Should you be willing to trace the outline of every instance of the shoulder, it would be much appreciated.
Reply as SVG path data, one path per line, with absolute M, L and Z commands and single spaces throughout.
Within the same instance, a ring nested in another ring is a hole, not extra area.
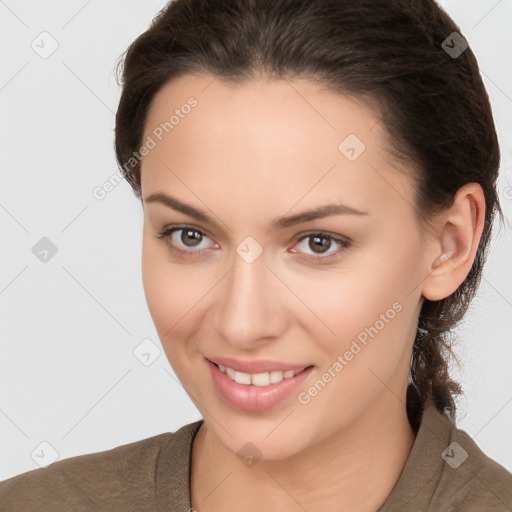
M 512 508 L 512 474 L 504 467 L 484 453 L 472 437 L 463 430 L 456 427 L 452 430 L 451 442 L 444 453 L 445 461 L 457 459 L 451 466 L 448 462 L 445 467 L 446 481 L 453 482 L 454 491 L 450 500 L 457 511 L 464 512 L 487 510 L 492 510 L 498 512 L 510 512 Z
M 411 451 L 397 483 L 379 512 L 391 512 L 406 510 L 422 510 L 430 512 L 480 512 L 484 511 L 505 512 L 512 512 L 512 475 L 505 468 L 485 454 L 472 437 L 458 426 L 447 414 L 438 410 L 430 401 L 422 411 L 422 419 Z
M 486 454 L 469 434 L 452 423 L 443 415 L 443 420 L 449 428 L 448 440 L 441 456 L 444 460 L 442 473 L 436 492 L 439 502 L 449 504 L 445 511 L 470 512 L 485 510 L 492 510 L 496 512 L 510 512 L 512 508 L 512 474 L 505 468 Z
M 0 511 L 83 510 L 97 509 L 110 510 L 110 508 L 100 508 L 104 505 L 146 503 L 155 496 L 155 477 L 160 451 L 172 442 L 175 433 L 164 433 L 156 436 L 116 447 L 108 450 L 64 459 L 53 463 L 43 468 L 35 469 L 0 482 Z

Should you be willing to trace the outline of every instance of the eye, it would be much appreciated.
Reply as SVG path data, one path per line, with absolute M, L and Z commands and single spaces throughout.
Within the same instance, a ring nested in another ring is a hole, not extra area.
M 350 246 L 350 241 L 347 239 L 321 232 L 313 232 L 302 237 L 297 245 L 301 250 L 310 249 L 312 253 L 306 253 L 308 259 L 313 260 L 326 260 L 338 256 L 339 253 Z M 329 249 L 335 245 L 339 247 L 333 251 L 329 252 Z M 296 252 L 298 251 L 292 248 L 291 252 Z M 309 239 L 308 243 L 305 242 Z
M 203 231 L 191 226 L 174 226 L 165 229 L 157 234 L 158 239 L 165 242 L 171 251 L 184 256 L 197 257 L 202 255 L 208 248 L 208 244 L 201 246 L 202 242 L 209 238 Z M 350 246 L 350 240 L 337 236 L 322 232 L 313 232 L 302 237 L 296 245 L 300 251 L 292 247 L 291 252 L 302 252 L 308 249 L 313 252 L 309 253 L 305 252 L 306 259 L 314 261 L 325 260 L 329 260 L 338 256 L 342 251 Z M 219 244 L 213 243 L 213 248 L 218 248 Z M 335 251 L 328 251 L 334 246 Z M 309 238 L 309 243 L 305 243 Z
M 172 251 L 185 256 L 200 256 L 208 246 L 201 248 L 200 246 L 201 242 L 208 237 L 201 231 L 196 228 L 188 226 L 182 226 L 180 227 L 173 227 L 167 228 L 158 234 L 157 237 L 160 240 L 165 241 L 167 245 Z M 215 243 L 214 245 L 218 247 Z

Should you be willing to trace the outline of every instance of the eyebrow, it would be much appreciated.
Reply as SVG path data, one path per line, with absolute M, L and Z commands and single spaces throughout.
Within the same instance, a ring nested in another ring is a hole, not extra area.
M 316 207 L 290 216 L 285 216 L 275 219 L 272 224 L 274 227 L 285 228 L 298 224 L 330 216 L 346 214 L 363 216 L 368 214 L 368 212 L 364 212 L 342 204 L 330 204 L 322 206 Z M 172 209 L 183 213 L 200 221 L 214 225 L 218 225 L 216 221 L 204 211 L 182 202 L 175 198 L 161 192 L 157 192 L 150 195 L 144 199 L 144 203 L 160 203 Z

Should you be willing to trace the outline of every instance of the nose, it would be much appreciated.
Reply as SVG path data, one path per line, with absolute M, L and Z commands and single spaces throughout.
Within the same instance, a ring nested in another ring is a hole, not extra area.
M 255 260 L 250 263 L 234 251 L 231 270 L 218 288 L 216 299 L 217 308 L 215 312 L 213 322 L 215 330 L 222 340 L 236 348 L 248 350 L 259 349 L 263 344 L 281 337 L 286 328 L 287 322 L 287 310 L 283 303 L 283 285 L 267 265 L 264 251 Z

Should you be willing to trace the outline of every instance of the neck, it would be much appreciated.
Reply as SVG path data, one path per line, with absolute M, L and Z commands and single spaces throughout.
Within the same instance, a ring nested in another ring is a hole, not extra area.
M 310 510 L 364 512 L 376 512 L 386 500 L 396 483 L 411 451 L 415 439 L 415 435 L 408 421 L 404 400 L 400 400 L 385 388 L 382 395 L 347 427 L 328 438 L 285 460 L 261 460 L 249 468 L 240 463 L 235 454 L 227 449 L 204 423 L 194 441 L 192 453 L 191 486 L 192 507 L 201 512 L 214 510 L 240 509 L 248 512 L 266 510 Z

